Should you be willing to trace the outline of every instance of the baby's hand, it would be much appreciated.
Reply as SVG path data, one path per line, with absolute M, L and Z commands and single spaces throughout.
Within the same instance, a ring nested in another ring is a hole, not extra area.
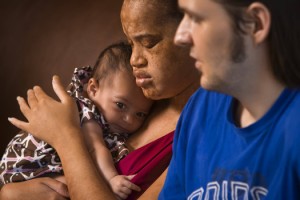
M 115 194 L 116 194 L 118 198 L 125 199 L 131 194 L 132 190 L 136 191 L 140 191 L 141 190 L 140 187 L 139 187 L 131 182 L 131 180 L 135 175 L 126 176 L 122 175 L 119 175 L 112 177 L 109 181 L 110 186 Z

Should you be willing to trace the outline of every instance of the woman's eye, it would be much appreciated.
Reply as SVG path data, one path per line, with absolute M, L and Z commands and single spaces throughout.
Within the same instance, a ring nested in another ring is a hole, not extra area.
M 147 41 L 143 43 L 143 46 L 150 49 L 151 48 L 155 46 L 156 44 L 156 42 L 152 41 Z
M 144 37 L 141 41 L 142 46 L 143 46 L 149 49 L 153 48 L 153 47 L 159 43 L 161 39 L 159 38 L 161 37 L 150 37 L 152 38 L 147 37 L 145 39 Z
M 139 118 L 146 118 L 147 114 L 145 113 L 140 112 L 136 114 Z
M 124 109 L 125 107 L 126 106 L 122 103 L 118 102 L 116 102 L 117 107 L 120 109 Z

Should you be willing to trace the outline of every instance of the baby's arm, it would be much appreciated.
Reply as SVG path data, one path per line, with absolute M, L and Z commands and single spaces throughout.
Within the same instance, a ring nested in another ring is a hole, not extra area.
M 126 199 L 129 194 L 130 194 L 132 190 L 140 191 L 140 188 L 136 185 L 130 182 L 133 176 L 127 176 L 119 175 L 116 169 L 110 152 L 105 143 L 103 139 L 103 132 L 101 128 L 98 123 L 94 120 L 89 120 L 84 122 L 82 126 L 86 143 L 89 150 L 94 161 L 99 171 L 105 178 L 113 191 L 119 198 Z

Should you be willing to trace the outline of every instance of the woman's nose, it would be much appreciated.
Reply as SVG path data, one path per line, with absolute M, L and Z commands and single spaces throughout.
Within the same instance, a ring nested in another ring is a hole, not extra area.
M 137 68 L 145 66 L 147 63 L 147 61 L 143 55 L 142 51 L 140 50 L 133 49 L 132 52 L 131 58 L 130 59 L 130 63 L 132 67 L 137 67 Z

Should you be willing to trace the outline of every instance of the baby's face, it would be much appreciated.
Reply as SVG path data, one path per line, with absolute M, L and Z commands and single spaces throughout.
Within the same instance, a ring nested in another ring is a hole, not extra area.
M 99 86 L 97 91 L 93 97 L 90 97 L 91 99 L 102 113 L 110 126 L 110 130 L 114 132 L 123 133 L 131 133 L 135 131 L 140 128 L 146 117 L 148 115 L 153 102 L 153 101 L 148 99 L 143 95 L 142 91 L 135 83 L 135 78 L 130 74 L 126 71 L 119 71 L 114 74 L 107 77 L 99 83 Z

